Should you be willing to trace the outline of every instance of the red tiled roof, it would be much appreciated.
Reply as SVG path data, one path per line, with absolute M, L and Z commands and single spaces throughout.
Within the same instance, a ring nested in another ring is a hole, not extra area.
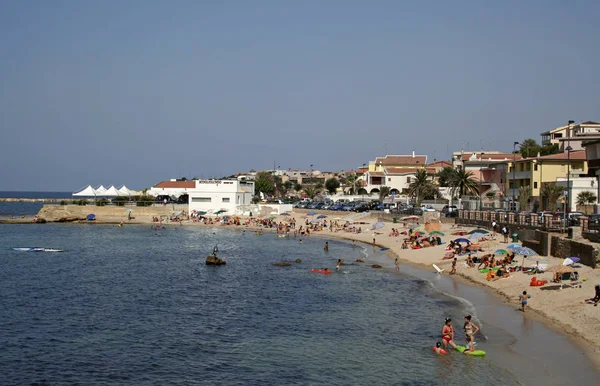
M 426 166 L 431 167 L 445 167 L 453 165 L 451 163 L 451 162 L 443 160 L 444 161 L 439 161 L 432 163 Z
M 498 161 L 501 160 L 512 160 L 514 159 L 519 160 L 523 157 L 519 154 L 515 154 L 515 155 L 507 153 L 501 154 L 485 154 L 481 155 L 476 153 L 475 155 L 476 159 L 471 160 L 474 161 L 479 161 L 481 156 L 481 161 L 494 160 Z M 462 161 L 469 161 L 473 154 L 464 154 L 460 157 Z
M 375 164 L 378 165 L 380 164 L 384 166 L 405 165 L 425 165 L 427 161 L 427 156 L 423 155 L 415 155 L 414 157 L 411 155 L 387 155 L 384 157 L 377 157 L 375 160 Z
M 195 181 L 163 181 L 153 187 L 155 188 L 180 188 L 178 189 L 187 188 L 193 188 L 197 187 Z
M 428 174 L 434 174 L 435 172 L 435 168 L 386 168 L 385 170 L 386 174 L 390 175 L 399 174 L 413 174 L 421 170 L 426 170 Z
M 384 177 L 384 173 L 382 172 L 372 171 L 367 173 L 370 174 L 368 175 L 375 177 Z
M 568 160 L 569 156 L 567 151 L 563 153 L 559 153 L 545 156 L 537 157 L 532 157 L 521 160 L 521 161 L 542 160 Z M 575 151 L 570 151 L 570 159 L 573 161 L 583 161 L 587 159 L 585 150 L 579 150 Z

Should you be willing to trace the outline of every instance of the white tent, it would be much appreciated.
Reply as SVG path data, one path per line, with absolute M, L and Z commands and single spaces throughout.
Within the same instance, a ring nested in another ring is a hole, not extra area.
M 124 185 L 122 187 L 118 189 L 118 192 L 123 196 L 129 196 L 134 195 L 133 191 L 132 191 Z
M 114 197 L 122 195 L 123 194 L 120 194 L 117 188 L 114 185 L 109 188 L 104 193 L 98 194 L 98 196 L 107 197 Z
M 102 185 L 99 186 L 99 187 L 95 189 L 96 193 L 96 194 L 100 194 L 106 192 L 107 189 Z
M 73 196 L 84 197 L 92 197 L 96 196 L 97 193 L 95 189 L 90 185 L 87 186 L 87 187 L 79 191 L 72 194 Z

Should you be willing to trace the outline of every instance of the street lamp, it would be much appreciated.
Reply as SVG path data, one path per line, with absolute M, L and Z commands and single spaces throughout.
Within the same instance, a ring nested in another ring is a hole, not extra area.
M 516 146 L 520 144 L 516 140 L 513 144 L 513 183 L 512 196 L 512 200 L 513 210 L 516 208 L 515 201 L 516 175 L 515 177 L 516 171 Z
M 570 165 L 571 167 L 570 158 L 570 152 L 573 150 L 571 146 L 567 146 L 566 150 L 568 155 L 567 176 L 567 182 L 566 201 L 565 218 L 566 220 L 568 216 L 568 212 L 570 212 Z
M 480 157 L 480 169 L 479 180 L 480 184 L 479 201 L 479 209 L 481 212 L 482 208 L 482 203 L 483 185 L 483 179 L 482 170 L 483 166 L 482 162 L 482 158 L 484 154 L 484 152 L 481 152 Z

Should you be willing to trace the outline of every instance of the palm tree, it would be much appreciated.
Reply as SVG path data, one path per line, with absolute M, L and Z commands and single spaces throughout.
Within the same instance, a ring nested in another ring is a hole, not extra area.
M 549 210 L 552 211 L 556 210 L 556 204 L 558 200 L 563 194 L 564 188 L 556 183 L 547 183 L 542 186 L 540 192 L 541 196 L 547 200 Z
M 315 186 L 308 186 L 304 188 L 304 192 L 310 199 L 314 199 L 314 197 L 320 193 L 320 189 L 319 191 Z
M 349 186 L 349 192 L 350 194 L 354 194 L 356 186 L 355 185 L 358 179 L 358 177 L 355 173 L 348 175 L 345 182 L 346 182 L 346 185 Z
M 413 181 L 409 186 L 408 191 L 409 195 L 415 199 L 417 207 L 418 205 L 419 207 L 421 203 L 426 194 L 432 190 L 433 185 L 426 170 L 420 170 L 415 173 L 415 177 Z
M 539 148 L 538 144 L 534 139 L 530 138 L 522 141 L 520 145 L 520 149 L 519 151 L 524 158 L 528 157 L 532 155 L 531 153 L 535 154 Z
M 519 190 L 519 199 L 518 197 L 519 204 L 519 209 L 524 211 L 527 207 L 528 202 L 531 197 L 531 190 L 529 186 L 521 186 Z
M 379 201 L 383 203 L 383 200 L 390 194 L 391 188 L 386 186 L 382 186 L 379 191 Z
M 451 193 L 453 197 L 456 196 L 460 198 L 465 195 L 479 195 L 479 182 L 473 177 L 473 173 L 466 171 L 462 169 L 457 169 L 454 173 L 450 180 Z
M 596 201 L 597 197 L 593 192 L 587 191 L 581 191 L 577 196 L 577 205 L 580 206 L 594 204 Z
M 439 186 L 444 187 L 448 187 L 450 183 L 450 181 L 456 170 L 452 167 L 445 167 L 437 173 L 436 176 L 438 179 Z

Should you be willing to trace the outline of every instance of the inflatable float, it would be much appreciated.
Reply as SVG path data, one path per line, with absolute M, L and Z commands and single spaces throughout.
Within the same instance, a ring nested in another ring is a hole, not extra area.
M 458 351 L 469 355 L 478 356 L 484 356 L 486 355 L 485 351 L 481 350 L 470 351 L 464 352 L 466 351 L 466 347 L 464 346 L 458 346 L 457 344 L 456 349 Z
M 311 269 L 312 274 L 313 273 L 328 274 L 332 274 L 332 270 L 326 269 Z
M 434 347 L 432 348 L 434 353 L 442 355 L 446 355 L 447 354 L 446 350 L 442 348 L 437 348 L 436 346 L 432 346 Z
M 488 268 L 483 268 L 485 269 L 480 269 L 479 272 L 482 273 L 486 273 L 490 271 L 490 269 Z M 495 267 L 491 270 L 497 271 L 500 267 Z
M 530 282 L 530 286 L 542 286 L 546 284 L 547 284 L 548 281 L 546 280 L 539 280 L 535 277 L 533 277 Z

